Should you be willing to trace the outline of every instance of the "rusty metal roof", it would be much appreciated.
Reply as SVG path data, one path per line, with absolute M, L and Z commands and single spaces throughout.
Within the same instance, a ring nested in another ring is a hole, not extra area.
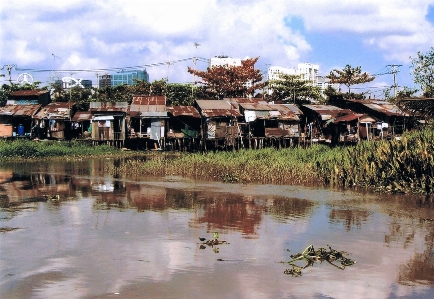
M 9 95 L 13 97 L 16 96 L 40 96 L 44 94 L 49 93 L 49 91 L 47 90 L 20 90 L 13 92 Z
M 133 100 L 130 106 L 129 113 L 130 117 L 167 117 L 166 100 L 166 96 L 133 96 Z
M 260 104 L 268 104 L 266 103 L 268 102 L 261 98 L 225 98 L 222 100 L 229 102 L 234 108 L 238 109 L 239 105 L 243 103 Z
M 73 103 L 63 102 L 57 102 L 55 103 L 51 103 L 41 108 L 41 109 L 34 117 L 34 118 L 41 119 L 70 119 L 71 107 L 75 105 Z
M 192 106 L 169 106 L 171 107 L 167 107 L 167 109 L 168 113 L 169 113 L 175 117 L 180 116 L 189 116 L 195 118 L 200 118 L 200 114 L 197 110 L 197 109 Z
M 320 115 L 322 120 L 328 120 L 346 114 L 355 113 L 348 109 L 343 109 L 335 106 L 329 105 L 303 105 L 303 107 L 307 108 L 315 112 Z
M 280 120 L 286 120 L 299 121 L 300 119 L 298 115 L 302 115 L 301 111 L 295 105 L 291 104 L 274 104 L 274 106 L 276 106 L 281 115 L 277 118 Z
M 335 123 L 345 122 L 349 122 L 360 118 L 360 117 L 364 116 L 364 114 L 360 114 L 352 113 L 350 114 L 345 115 L 343 116 L 337 117 L 332 121 Z
M 303 113 L 297 105 L 293 104 L 278 104 L 284 106 L 292 111 L 294 114 L 299 115 L 303 115 Z
M 232 109 L 206 109 L 201 111 L 203 116 L 206 117 L 242 117 L 242 114 L 236 110 Z
M 383 100 L 349 100 L 350 102 L 357 103 L 361 104 L 370 109 L 384 114 L 388 116 L 407 116 L 409 115 L 405 113 L 396 105 Z
M 116 103 L 108 102 L 90 102 L 90 106 L 89 111 L 92 112 L 127 112 L 129 108 L 129 106 L 127 102 L 114 102 Z
M 20 105 L 8 105 L 8 104 L 0 108 L 0 115 L 6 115 L 18 117 L 31 117 L 36 114 L 41 107 L 41 105 L 40 104 Z
M 206 117 L 242 117 L 241 113 L 233 108 L 229 101 L 223 100 L 195 100 L 198 106 L 201 114 Z
M 73 115 L 72 120 L 72 121 L 77 122 L 89 121 L 92 120 L 92 116 L 90 112 L 88 111 L 78 111 Z
M 261 114 L 256 113 L 256 117 L 262 119 L 271 119 L 288 120 L 299 121 L 299 117 L 290 108 L 280 104 L 273 104 L 251 103 L 242 103 L 238 104 L 245 110 L 261 112 L 268 111 L 268 114 L 260 113 Z

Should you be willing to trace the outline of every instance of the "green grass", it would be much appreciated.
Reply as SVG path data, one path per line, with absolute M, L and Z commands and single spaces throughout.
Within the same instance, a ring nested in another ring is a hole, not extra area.
M 0 160 L 15 159 L 33 159 L 57 157 L 80 158 L 106 155 L 129 156 L 137 155 L 146 156 L 146 159 L 127 159 L 120 165 L 107 171 L 128 177 L 176 175 L 198 179 L 238 183 L 277 184 L 308 184 L 317 183 L 340 187 L 359 187 L 373 189 L 384 192 L 406 192 L 426 194 L 434 194 L 434 132 L 433 128 L 404 134 L 400 140 L 365 141 L 354 146 L 330 148 L 325 145 L 313 145 L 307 148 L 297 147 L 277 150 L 272 148 L 257 150 L 226 151 L 201 153 L 139 152 L 125 152 L 107 145 L 93 146 L 75 141 L 68 142 L 49 141 L 39 142 L 24 140 L 10 141 L 0 140 Z
M 146 175 L 154 176 L 177 175 L 200 179 L 239 183 L 280 184 L 294 184 L 321 183 L 327 185 L 341 187 L 356 187 L 368 188 L 386 192 L 406 192 L 430 194 L 434 193 L 434 130 L 430 129 L 404 134 L 400 140 L 365 141 L 355 146 L 330 148 L 324 145 L 316 145 L 306 148 L 297 147 L 278 150 L 271 148 L 256 150 L 247 150 L 224 152 L 188 153 L 168 158 L 165 154 L 157 155 L 146 161 L 130 160 L 113 170 L 114 172 L 137 176 Z
M 0 159 L 3 160 L 38 159 L 58 157 L 65 157 L 72 158 L 76 157 L 93 156 L 112 154 L 122 153 L 120 150 L 110 146 L 105 145 L 97 146 L 91 146 L 85 143 L 74 141 L 39 141 L 41 142 L 26 140 L 13 140 L 13 141 L 1 139 L 0 142 Z

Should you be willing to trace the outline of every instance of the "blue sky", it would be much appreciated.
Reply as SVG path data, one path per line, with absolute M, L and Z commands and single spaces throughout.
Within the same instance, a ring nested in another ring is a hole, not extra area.
M 192 57 L 210 58 L 219 55 L 228 55 L 236 58 L 259 57 L 256 67 L 265 72 L 268 65 L 292 68 L 303 62 L 318 64 L 320 75 L 327 75 L 333 68 L 342 69 L 346 65 L 361 66 L 362 70 L 374 74 L 387 72 L 387 65 L 400 65 L 396 83 L 401 86 L 416 87 L 412 81 L 410 56 L 415 57 L 418 51 L 427 52 L 434 44 L 434 3 L 430 0 L 386 0 L 382 1 L 372 0 L 351 1 L 347 0 L 299 0 L 295 1 L 265 0 L 236 1 L 222 0 L 173 1 L 119 0 L 97 0 L 93 1 L 71 0 L 18 1 L 2 0 L 0 6 L 0 66 L 6 77 L 0 78 L 5 83 L 8 78 L 5 66 L 16 65 L 11 71 L 12 82 L 22 73 L 28 72 L 44 86 L 54 79 L 69 76 L 96 81 L 97 76 L 112 72 L 113 68 L 146 67 L 152 81 L 168 77 L 170 82 L 184 83 L 193 81 L 193 76 L 187 72 L 187 66 L 194 67 Z M 370 91 L 374 97 L 381 97 L 384 88 L 393 85 L 393 74 L 383 74 L 367 85 L 353 86 L 351 90 Z M 200 59 L 195 66 L 199 69 L 205 69 L 208 64 Z

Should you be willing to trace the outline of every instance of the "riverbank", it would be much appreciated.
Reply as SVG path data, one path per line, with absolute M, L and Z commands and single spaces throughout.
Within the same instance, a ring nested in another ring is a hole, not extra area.
M 93 157 L 140 157 L 125 160 L 121 165 L 111 167 L 108 171 L 125 176 L 159 176 L 176 175 L 198 179 L 213 180 L 231 183 L 282 184 L 322 184 L 335 187 L 372 189 L 380 192 L 434 194 L 434 131 L 432 128 L 404 134 L 400 139 L 365 141 L 353 146 L 331 148 L 325 145 L 313 145 L 306 148 L 298 147 L 277 150 L 273 148 L 254 150 L 227 151 L 198 153 L 125 151 L 105 145 L 93 146 L 77 141 L 64 142 L 52 141 L 37 142 L 33 141 L 8 141 L 0 140 L 0 160 L 55 159 L 79 159 Z
M 434 194 L 434 130 L 429 128 L 424 130 L 405 134 L 399 139 L 368 141 L 362 142 L 354 146 L 331 148 L 325 145 L 314 145 L 307 148 L 297 147 L 278 150 L 271 148 L 259 150 L 245 150 L 225 152 L 186 153 L 174 158 L 161 155 L 145 161 L 129 160 L 124 164 L 112 169 L 115 173 L 133 176 L 154 176 L 177 175 L 198 179 L 217 180 L 225 182 L 265 184 L 323 184 L 336 187 L 372 189 L 380 192 L 401 193 Z

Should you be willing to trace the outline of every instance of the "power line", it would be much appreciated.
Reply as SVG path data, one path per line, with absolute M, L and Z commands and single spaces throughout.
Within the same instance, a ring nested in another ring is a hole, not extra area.
M 186 61 L 193 60 L 204 62 L 209 62 L 209 60 L 205 58 L 197 57 L 191 57 L 172 61 L 147 64 L 136 66 L 117 67 L 113 68 L 86 69 L 66 69 L 62 70 L 44 69 L 17 68 L 14 68 L 18 71 L 35 72 L 35 73 L 44 72 L 98 72 L 117 71 L 119 72 L 129 70 L 141 69 L 149 67 L 162 66 L 168 65 L 168 64 L 172 65 L 178 63 Z

